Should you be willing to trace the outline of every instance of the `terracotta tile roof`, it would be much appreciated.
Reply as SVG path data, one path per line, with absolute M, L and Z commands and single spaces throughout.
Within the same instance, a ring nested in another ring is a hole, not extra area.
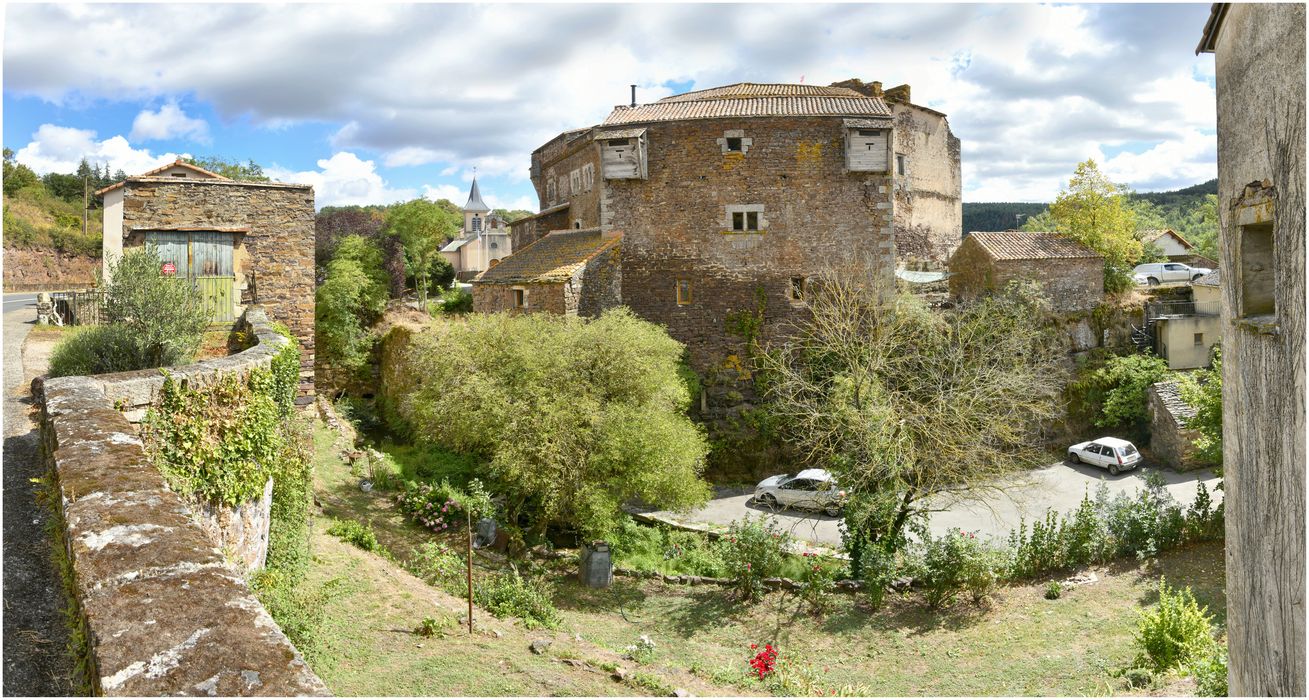
M 891 110 L 881 98 L 867 96 L 848 88 L 812 85 L 739 83 L 666 97 L 654 103 L 634 106 L 617 106 L 601 125 L 608 126 L 664 121 L 740 117 L 800 116 L 891 116 Z
M 1180 386 L 1176 381 L 1165 381 L 1153 384 L 1152 389 L 1158 396 L 1162 404 L 1179 424 L 1183 424 L 1188 420 L 1196 415 L 1196 409 L 1185 402 L 1181 395 Z
M 597 255 L 617 244 L 621 239 L 621 235 L 604 236 L 599 228 L 574 230 L 570 229 L 554 231 L 507 257 L 475 278 L 476 283 L 506 284 L 530 282 L 555 282 L 567 280 L 579 269 Z
M 1194 281 L 1192 286 L 1202 286 L 1221 287 L 1221 270 L 1216 269 L 1211 272 Z
M 1166 235 L 1170 235 L 1177 239 L 1183 246 L 1189 249 L 1194 248 L 1192 244 L 1174 230 L 1170 229 L 1149 229 L 1141 231 L 1140 240 L 1152 243 Z
M 1101 256 L 1085 246 L 1053 232 L 1002 231 L 1004 232 L 973 232 L 967 237 L 977 242 L 994 260 L 1023 260 L 1101 258 Z
M 838 97 L 866 97 L 866 95 L 850 88 L 828 86 L 797 84 L 765 84 L 746 82 L 688 92 L 663 98 L 656 102 L 665 103 L 721 99 L 767 97 L 831 96 Z
M 150 177 L 166 171 L 171 168 L 180 167 L 188 169 L 213 179 L 228 180 L 229 178 L 185 162 L 179 157 L 175 162 L 167 164 L 142 174 L 130 177 L 127 179 Z M 122 186 L 128 181 L 124 180 L 96 191 L 94 194 L 98 196 Z

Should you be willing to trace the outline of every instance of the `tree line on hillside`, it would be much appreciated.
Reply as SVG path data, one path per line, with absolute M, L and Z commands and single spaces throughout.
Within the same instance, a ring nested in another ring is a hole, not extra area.
M 1213 259 L 1217 259 L 1217 179 L 1174 191 L 1138 193 L 1123 185 L 1115 185 L 1115 192 L 1123 197 L 1124 205 L 1132 212 L 1136 234 L 1152 229 L 1170 228 L 1194 245 L 1198 254 Z M 963 234 L 975 231 L 1000 231 L 1013 229 L 1036 230 L 1049 223 L 1049 205 L 1044 203 L 1016 202 L 965 202 L 963 206 Z

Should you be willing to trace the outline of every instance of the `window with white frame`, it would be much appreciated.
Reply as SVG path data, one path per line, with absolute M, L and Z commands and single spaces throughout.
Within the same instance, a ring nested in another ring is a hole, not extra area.
M 514 308 L 519 309 L 526 309 L 528 306 L 528 293 L 526 289 L 521 287 L 516 287 L 512 288 Z
M 578 193 L 583 191 L 581 171 L 580 169 L 573 169 L 570 174 L 570 191 L 573 193 Z
M 752 139 L 744 136 L 744 130 L 738 129 L 724 131 L 722 137 L 717 139 L 717 142 L 720 146 L 723 154 L 734 153 L 747 154 L 752 144 Z
M 551 178 L 547 180 L 546 187 L 546 194 L 547 203 L 552 206 L 556 203 L 556 192 L 555 181 L 552 176 Z
M 582 167 L 581 172 L 583 189 L 586 191 L 590 191 L 593 187 L 594 183 L 594 165 L 591 163 L 587 163 Z
M 764 208 L 762 204 L 749 204 L 747 205 L 726 205 L 725 210 L 725 220 L 722 225 L 732 233 L 757 233 L 766 230 L 767 224 L 764 214 Z

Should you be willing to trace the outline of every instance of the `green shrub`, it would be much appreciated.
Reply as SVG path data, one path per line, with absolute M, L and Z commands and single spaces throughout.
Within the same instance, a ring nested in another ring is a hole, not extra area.
M 1202 656 L 1191 665 L 1191 671 L 1197 683 L 1197 695 L 1205 697 L 1226 697 L 1228 693 L 1228 660 L 1226 647 L 1215 642 L 1207 653 Z
M 299 582 L 309 567 L 310 511 L 312 503 L 312 472 L 313 446 L 308 424 L 302 420 L 289 420 L 282 423 L 280 444 L 273 476 L 273 487 L 270 512 L 269 542 L 265 564 L 267 569 L 279 571 L 289 579 Z
M 861 569 L 864 595 L 870 606 L 875 610 L 880 609 L 884 602 L 886 594 L 892 582 L 906 574 L 905 568 L 902 564 L 902 556 L 908 556 L 907 552 L 903 555 L 888 551 L 883 548 L 874 546 L 865 549 L 862 556 Z
M 441 292 L 440 303 L 437 305 L 441 314 L 450 315 L 460 315 L 470 313 L 473 308 L 473 298 L 471 292 L 461 289 L 452 289 Z
M 821 615 L 829 613 L 834 606 L 838 567 L 806 551 L 801 556 L 806 559 L 807 568 L 800 581 L 801 585 L 800 596 L 812 614 Z
M 150 366 L 141 355 L 136 352 L 131 331 L 124 326 L 88 326 L 74 328 L 64 334 L 52 352 L 48 373 L 50 377 L 81 376 L 146 369 Z
M 1169 373 L 1167 362 L 1154 354 L 1137 354 L 1110 356 L 1097 367 L 1093 365 L 1087 368 L 1078 380 L 1070 384 L 1069 391 L 1076 401 L 1099 409 L 1094 411 L 1093 423 L 1097 426 L 1107 428 L 1136 428 L 1147 422 L 1147 391 L 1152 384 L 1166 378 Z
M 415 522 L 435 532 L 442 532 L 465 525 L 469 513 L 474 521 L 484 517 L 493 517 L 495 510 L 489 494 L 477 479 L 472 479 L 466 489 L 456 488 L 444 480 L 435 484 L 427 483 L 410 483 L 396 498 L 397 506 Z
M 1063 587 L 1061 583 L 1057 581 L 1051 581 L 1047 584 L 1044 596 L 1047 600 L 1056 600 L 1060 598 L 1063 591 Z
M 498 618 L 518 617 L 527 629 L 545 628 L 556 629 L 562 622 L 562 618 L 552 602 L 553 591 L 547 582 L 542 579 L 524 579 L 516 570 L 479 581 L 474 587 L 474 601 Z
M 1147 665 L 1160 672 L 1181 667 L 1208 654 L 1214 643 L 1209 616 L 1206 609 L 1196 602 L 1189 587 L 1180 590 L 1171 588 L 1162 577 L 1159 584 L 1159 602 L 1154 609 L 1141 612 L 1135 642 L 1141 651 L 1136 664 Z
M 778 527 L 776 521 L 765 516 L 754 519 L 747 515 L 744 519 L 732 522 L 728 531 L 721 541 L 723 545 L 722 554 L 727 571 L 742 599 L 753 602 L 759 600 L 765 592 L 762 580 L 780 576 L 792 537 Z
M 418 549 L 407 567 L 413 573 L 429 583 L 438 587 L 453 595 L 460 596 L 466 595 L 467 576 L 467 563 L 463 554 L 457 553 L 436 542 L 425 542 Z
M 455 625 L 454 619 L 449 616 L 443 615 L 439 617 L 426 616 L 413 631 L 416 635 L 429 638 L 440 636 L 444 636 L 445 631 L 451 628 Z
M 942 537 L 929 539 L 924 549 L 923 562 L 923 577 L 926 588 L 926 599 L 930 607 L 937 608 L 951 604 L 960 593 L 968 592 L 975 602 L 980 602 L 988 597 L 997 586 L 1003 569 L 1003 563 L 999 552 L 977 538 L 975 533 L 952 530 Z
M 327 606 L 335 590 L 342 583 L 338 578 L 316 587 L 306 587 L 296 579 L 274 569 L 264 569 L 254 573 L 251 578 L 251 587 L 260 601 L 287 637 L 311 665 L 320 660 L 325 651 L 321 634 Z
M 1131 496 L 1119 493 L 1110 499 L 1103 483 L 1097 492 L 1096 504 L 1114 545 L 1114 553 L 1119 556 L 1153 557 L 1184 542 L 1186 521 L 1185 511 L 1174 500 L 1159 475 L 1151 473 L 1145 477 L 1146 488 Z
M 376 535 L 371 526 L 351 519 L 335 520 L 328 528 L 327 533 L 366 551 L 382 553 L 383 548 L 377 540 Z
M 191 361 L 200 347 L 204 332 L 210 321 L 201 292 L 183 277 L 166 276 L 161 273 L 162 261 L 156 248 L 152 245 L 126 252 L 122 257 L 109 263 L 110 281 L 104 286 L 105 296 L 101 314 L 106 324 L 124 327 L 132 338 L 131 346 L 144 367 L 162 367 Z
M 324 360 L 348 372 L 359 373 L 366 365 L 377 337 L 369 328 L 384 311 L 389 289 L 389 279 L 383 267 L 382 251 L 370 241 L 358 235 L 348 235 L 341 240 L 327 267 L 326 277 L 317 289 L 315 297 L 315 330 L 317 347 Z

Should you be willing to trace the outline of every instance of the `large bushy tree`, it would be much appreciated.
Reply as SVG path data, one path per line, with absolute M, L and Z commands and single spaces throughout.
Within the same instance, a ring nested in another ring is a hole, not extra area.
M 505 499 L 506 524 L 521 529 L 529 542 L 554 527 L 591 538 L 612 534 L 622 514 L 619 506 L 633 499 L 660 508 L 679 508 L 704 502 L 709 489 L 699 476 L 708 449 L 702 430 L 685 416 L 691 397 L 681 372 L 682 347 L 661 328 L 619 308 L 593 320 L 547 315 L 470 315 L 464 319 L 439 322 L 416 338 L 405 357 L 407 374 L 422 378 L 416 388 L 400 399 L 399 412 L 410 422 L 418 439 L 482 457 L 488 464 L 484 480 Z
M 1078 165 L 1074 175 L 1049 208 L 1050 219 L 1058 233 L 1084 244 L 1101 255 L 1105 261 L 1104 278 L 1106 290 L 1112 292 L 1124 291 L 1132 286 L 1131 271 L 1141 257 L 1143 250 L 1141 242 L 1136 237 L 1136 221 L 1132 209 L 1127 205 L 1125 191 L 1113 183 L 1100 172 L 1094 161 L 1089 159 Z
M 759 358 L 766 393 L 780 429 L 802 451 L 808 464 L 829 469 L 849 494 L 843 533 L 857 573 L 870 547 L 889 552 L 903 545 L 907 527 L 925 512 L 924 500 L 946 490 L 989 484 L 1005 471 L 1040 458 L 1038 435 L 1043 421 L 1056 415 L 1061 353 L 1038 322 L 1049 309 L 1031 285 L 1012 285 L 1001 294 L 938 313 L 908 294 L 886 301 L 876 292 L 849 281 L 829 279 L 814 284 L 807 298 L 812 318 L 798 325 L 791 338 L 762 352 Z
M 415 286 L 420 304 L 425 306 L 436 259 L 440 257 L 440 248 L 455 236 L 458 228 L 453 215 L 439 204 L 420 198 L 394 207 L 388 210 L 385 217 L 384 233 L 400 240 L 404 247 L 406 267 L 415 278 Z
M 373 241 L 358 235 L 348 235 L 341 239 L 329 264 L 324 282 L 317 289 L 315 302 L 316 346 L 326 360 L 349 372 L 357 372 L 365 366 L 375 338 L 370 328 L 384 310 L 388 295 L 389 279 L 383 267 L 382 252 Z

